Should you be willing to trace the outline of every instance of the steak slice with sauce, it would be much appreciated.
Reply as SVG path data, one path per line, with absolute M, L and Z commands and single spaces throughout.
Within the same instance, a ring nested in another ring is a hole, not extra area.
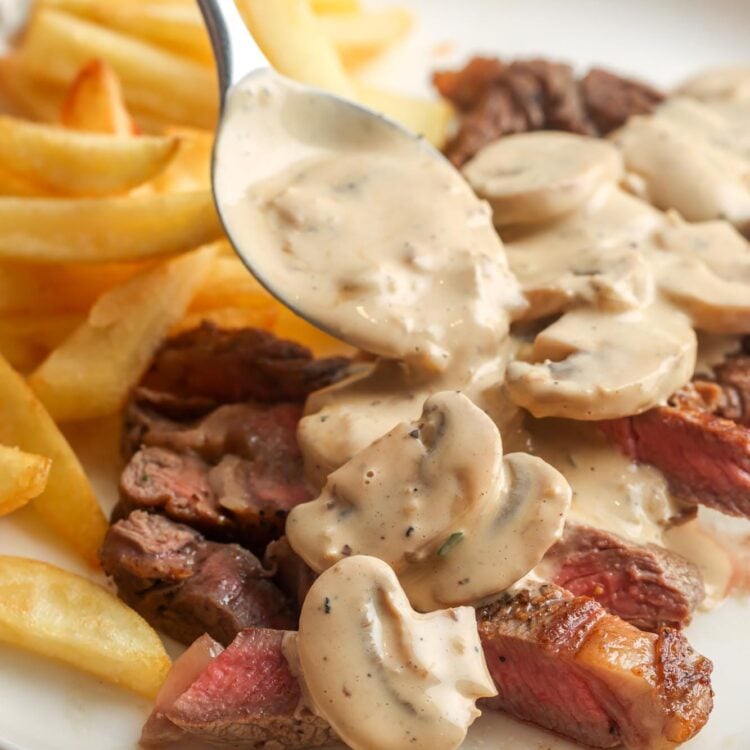
M 645 633 L 606 611 L 591 598 L 574 595 L 553 585 L 541 584 L 516 593 L 508 593 L 495 602 L 478 610 L 479 630 L 489 668 L 500 694 L 488 700 L 484 704 L 597 749 L 623 746 L 631 750 L 667 750 L 693 737 L 704 725 L 712 708 L 713 694 L 710 683 L 711 661 L 695 653 L 681 633 L 664 627 L 657 634 Z
M 687 502 L 705 505 L 730 515 L 750 517 L 750 427 L 748 423 L 748 396 L 750 392 L 750 357 L 742 355 L 729 359 L 715 371 L 716 380 L 696 379 L 674 395 L 666 406 L 658 407 L 638 415 L 600 423 L 602 430 L 625 454 L 637 461 L 653 465 L 664 473 L 674 493 Z
M 190 649 L 174 665 L 156 701 L 156 707 L 143 730 L 141 741 L 144 745 L 182 747 L 184 742 L 192 739 L 220 746 L 248 749 L 293 750 L 325 746 L 336 742 L 336 737 L 328 724 L 313 714 L 299 708 L 302 696 L 298 680 L 291 672 L 282 650 L 283 631 L 250 629 L 240 633 L 226 650 L 212 657 L 209 650 L 218 651 L 216 645 L 204 640 Z
M 270 579 L 271 572 L 266 570 L 252 553 L 236 545 L 218 544 L 206 541 L 197 531 L 159 516 L 135 510 L 127 519 L 116 522 L 107 532 L 100 555 L 103 568 L 115 581 L 120 597 L 155 627 L 179 641 L 188 645 L 205 633 L 226 646 L 242 629 L 254 626 L 273 628 L 294 628 L 297 621 L 288 600 Z
M 589 597 L 576 597 L 554 585 L 542 585 L 506 596 L 478 611 L 479 631 L 490 670 L 501 694 L 485 703 L 485 707 L 500 709 L 595 748 L 625 747 L 631 750 L 667 750 L 689 739 L 703 726 L 712 707 L 711 662 L 694 652 L 680 633 L 664 628 L 658 634 L 644 633 L 607 612 Z M 299 684 L 292 676 L 282 651 L 283 633 L 254 629 L 242 632 L 224 652 L 215 658 L 205 657 L 206 641 L 174 665 L 141 738 L 148 745 L 175 743 L 190 738 L 242 748 L 296 748 L 321 746 L 336 739 L 324 722 L 308 713 L 298 714 Z
M 663 626 L 680 628 L 688 624 L 695 609 L 705 597 L 703 581 L 699 569 L 680 555 L 653 544 L 637 544 L 604 530 L 568 523 L 562 538 L 548 552 L 538 570 L 545 578 L 576 595 L 592 597 L 608 611 L 641 629 L 656 631 Z

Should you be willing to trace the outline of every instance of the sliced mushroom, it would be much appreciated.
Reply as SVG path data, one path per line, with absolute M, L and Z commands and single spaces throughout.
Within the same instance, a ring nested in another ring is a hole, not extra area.
M 538 417 L 554 416 L 584 420 L 601 420 L 637 414 L 660 403 L 692 377 L 696 356 L 696 336 L 685 315 L 664 305 L 656 304 L 620 315 L 589 309 L 578 309 L 567 313 L 536 336 L 532 352 L 533 362 L 512 362 L 507 369 L 506 387 L 512 400 Z
M 724 218 L 741 228 L 750 225 L 750 161 L 698 135 L 694 130 L 658 115 L 631 118 L 626 126 L 614 135 L 615 142 L 621 148 L 627 169 L 639 175 L 646 181 L 649 198 L 654 205 L 662 209 L 677 209 L 688 221 L 705 221 Z
M 359 556 L 341 561 L 321 575 L 312 586 L 302 608 L 296 644 L 288 640 L 285 647 L 295 650 L 308 698 L 315 712 L 327 720 L 346 744 L 355 750 L 410 750 L 415 747 L 436 750 L 453 750 L 461 744 L 469 727 L 480 713 L 475 704 L 478 699 L 497 694 L 485 663 L 478 634 L 474 608 L 466 607 L 420 614 L 413 610 L 392 569 L 385 563 L 373 557 Z
M 677 216 L 671 216 L 669 224 L 655 234 L 654 241 L 658 249 L 652 258 L 660 289 L 677 305 L 689 314 L 695 326 L 706 331 L 718 333 L 746 333 L 750 328 L 750 243 L 725 222 L 686 223 Z
M 493 218 L 497 226 L 543 222 L 569 213 L 581 207 L 600 186 L 616 182 L 623 173 L 622 160 L 617 150 L 605 141 L 572 134 L 545 131 L 506 136 L 486 146 L 462 168 L 464 175 L 480 197 L 485 198 L 493 208 Z
M 587 207 L 563 219 L 548 224 L 525 236 L 506 242 L 506 250 L 511 267 L 521 283 L 529 304 L 523 319 L 538 319 L 584 304 L 615 311 L 638 307 L 651 300 L 653 285 L 651 272 L 643 258 L 640 245 L 663 221 L 663 216 L 646 203 L 616 188 L 611 188 L 598 194 Z
M 750 66 L 733 66 L 714 69 L 701 73 L 683 83 L 677 91 L 681 94 L 703 100 L 750 98 Z
M 506 588 L 528 572 L 559 537 L 570 500 L 570 489 L 560 473 L 539 459 L 518 453 L 503 459 L 500 434 L 491 419 L 462 394 L 450 390 L 429 397 L 419 420 L 400 424 L 329 476 L 320 498 L 295 508 L 288 517 L 286 531 L 291 546 L 318 573 L 342 558 L 354 554 L 374 555 L 388 562 L 398 574 L 413 604 L 423 610 L 476 601 Z

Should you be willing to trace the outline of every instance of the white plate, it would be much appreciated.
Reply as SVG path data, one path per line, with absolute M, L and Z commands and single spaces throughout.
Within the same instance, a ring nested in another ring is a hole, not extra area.
M 369 71 L 373 81 L 411 92 L 426 91 L 430 69 L 455 63 L 473 52 L 525 56 L 540 55 L 573 61 L 580 66 L 603 64 L 667 86 L 706 66 L 749 62 L 750 1 L 744 0 L 491 0 L 401 0 L 416 10 L 421 23 L 408 42 Z M 13 650 L 0 648 L 0 747 L 9 750 L 133 750 L 149 707 L 145 702 L 74 671 Z M 715 661 L 716 707 L 706 728 L 697 739 L 685 746 L 691 750 L 748 750 L 750 746 L 750 713 L 745 706 L 746 677 L 750 670 L 750 651 L 746 634 L 750 603 L 733 600 L 711 614 L 698 616 L 688 632 L 693 645 Z M 465 750 L 499 748 L 506 750 L 575 750 L 575 746 L 527 725 L 497 715 L 483 717 L 472 730 Z M 111 506 L 119 464 L 116 457 L 117 427 L 116 421 L 78 428 L 72 437 L 93 477 L 103 505 Z M 85 573 L 76 559 L 37 526 L 26 512 L 0 522 L 0 553 L 33 556 Z M 3 9 L 15 11 L 24 0 L 0 0 L 0 25 Z

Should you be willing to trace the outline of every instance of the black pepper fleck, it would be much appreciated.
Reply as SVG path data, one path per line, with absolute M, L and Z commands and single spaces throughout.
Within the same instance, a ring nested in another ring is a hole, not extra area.
M 330 614 L 331 610 L 331 605 L 329 597 L 325 597 L 324 604 L 324 610 L 325 614 Z

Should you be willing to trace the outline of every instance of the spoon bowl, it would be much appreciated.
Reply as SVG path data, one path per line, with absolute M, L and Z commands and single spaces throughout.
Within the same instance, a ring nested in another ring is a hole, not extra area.
M 435 160 L 455 175 L 455 171 L 443 156 L 422 138 L 380 114 L 342 97 L 291 81 L 274 71 L 248 30 L 233 0 L 198 0 L 214 49 L 219 78 L 221 106 L 212 167 L 213 192 L 218 212 L 233 247 L 248 269 L 273 296 L 311 324 L 340 339 L 359 347 L 366 343 L 370 351 L 388 356 L 402 355 L 374 336 L 345 330 L 332 318 L 312 309 L 289 283 L 283 266 L 270 261 L 274 257 L 259 217 L 249 217 L 247 209 L 249 189 L 293 168 L 326 154 L 377 153 L 386 146 L 392 151 L 407 153 L 414 152 Z

